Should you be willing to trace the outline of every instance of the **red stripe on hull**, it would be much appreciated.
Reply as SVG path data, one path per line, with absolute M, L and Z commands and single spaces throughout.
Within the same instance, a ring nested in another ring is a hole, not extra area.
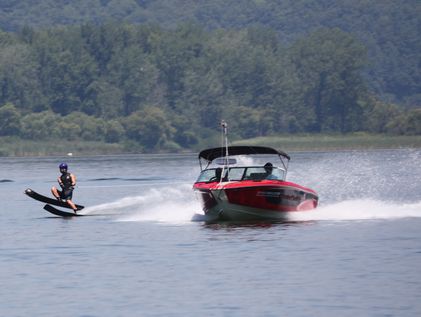
M 301 211 L 315 208 L 317 204 L 317 197 L 311 193 L 289 187 L 268 187 L 252 187 L 246 188 L 226 189 L 225 192 L 228 198 L 228 201 L 233 204 L 275 211 Z

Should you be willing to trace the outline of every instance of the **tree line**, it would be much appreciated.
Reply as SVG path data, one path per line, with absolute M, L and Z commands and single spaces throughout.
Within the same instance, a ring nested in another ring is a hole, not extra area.
M 399 103 L 409 107 L 420 106 L 421 77 L 419 70 L 419 55 L 421 44 L 419 40 L 420 0 L 352 0 L 235 0 L 118 0 L 54 0 L 22 0 L 18 1 L 0 0 L 0 30 L 16 32 L 27 26 L 38 28 L 48 28 L 56 26 L 79 25 L 85 23 L 103 24 L 111 19 L 132 24 L 155 24 L 167 29 L 174 29 L 183 21 L 193 21 L 208 30 L 225 29 L 243 29 L 250 26 L 259 25 L 273 29 L 284 44 L 289 44 L 321 27 L 338 28 L 355 36 L 367 47 L 369 60 L 364 72 L 368 85 L 382 100 Z
M 43 140 L 92 140 L 108 142 L 131 142 L 148 150 L 189 148 L 216 136 L 219 121 L 223 118 L 229 122 L 234 137 L 245 138 L 281 133 L 348 132 L 363 131 L 400 134 L 420 134 L 420 110 L 416 108 L 407 110 L 392 104 L 382 102 L 369 88 L 364 71 L 368 62 L 367 47 L 353 35 L 336 28 L 319 29 L 288 44 L 284 44 L 273 29 L 258 26 L 241 29 L 224 29 L 208 30 L 194 23 L 185 23 L 174 29 L 164 29 L 155 25 L 142 25 L 107 23 L 102 25 L 87 24 L 37 30 L 27 27 L 16 33 L 0 32 L 0 136 L 16 135 L 26 139 Z

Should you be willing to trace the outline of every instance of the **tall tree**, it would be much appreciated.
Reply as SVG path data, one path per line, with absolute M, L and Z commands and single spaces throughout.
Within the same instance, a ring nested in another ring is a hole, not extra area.
M 336 131 L 347 132 L 356 130 L 360 128 L 359 123 L 363 113 L 359 101 L 364 97 L 365 87 L 362 70 L 366 62 L 366 51 L 363 45 L 352 36 L 338 29 L 321 29 L 298 41 L 293 45 L 290 52 L 292 60 L 297 70 L 305 91 L 305 101 L 309 109 L 313 109 L 317 122 L 314 128 L 317 131 Z
M 1 107 L 0 108 L 0 136 L 9 136 L 16 135 L 20 133 L 20 128 L 21 124 L 20 122 L 21 116 L 19 112 L 13 104 L 8 103 Z

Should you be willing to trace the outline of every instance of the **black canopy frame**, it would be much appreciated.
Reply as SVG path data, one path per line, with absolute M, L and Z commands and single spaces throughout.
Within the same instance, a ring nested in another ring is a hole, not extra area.
M 267 154 L 278 155 L 286 170 L 287 170 L 288 161 L 286 165 L 283 158 L 290 160 L 290 156 L 285 152 L 268 147 L 258 146 L 229 146 L 227 147 L 222 147 L 212 148 L 206 149 L 200 152 L 198 156 L 199 161 L 201 170 L 203 170 L 202 165 L 202 159 L 207 162 L 205 169 L 211 162 L 217 158 L 229 156 L 246 155 L 252 155 Z

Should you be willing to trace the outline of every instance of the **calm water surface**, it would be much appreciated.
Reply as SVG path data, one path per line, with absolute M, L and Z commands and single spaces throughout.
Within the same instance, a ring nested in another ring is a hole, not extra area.
M 350 316 L 421 316 L 421 150 L 406 149 L 390 151 L 372 151 L 293 153 L 288 179 L 316 190 L 320 196 L 320 208 L 311 213 L 297 215 L 287 224 L 227 224 L 209 225 L 196 220 L 201 207 L 190 189 L 199 171 L 195 155 L 158 156 L 112 156 L 100 157 L 0 158 L 0 233 L 0 316 Z M 59 163 L 65 159 L 71 170 L 79 178 L 74 200 L 88 207 L 83 211 L 92 216 L 72 219 L 54 218 L 42 209 L 42 204 L 24 196 L 23 191 L 29 187 L 45 195 L 55 183 Z

